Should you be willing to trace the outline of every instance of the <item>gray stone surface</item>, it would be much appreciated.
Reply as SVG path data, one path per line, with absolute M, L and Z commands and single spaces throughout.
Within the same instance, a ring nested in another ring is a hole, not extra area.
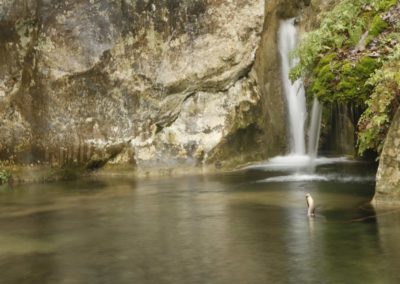
M 260 137 L 267 132 L 259 116 L 264 112 L 257 77 L 251 72 L 263 28 L 265 7 L 264 0 L 209 1 L 203 0 L 168 1 L 122 0 L 58 1 L 0 0 L 0 160 L 19 164 L 40 162 L 60 166 L 68 163 L 91 164 L 93 160 L 112 159 L 114 163 L 132 163 L 139 165 L 186 163 L 192 164 L 207 163 L 211 155 L 223 160 L 231 158 L 218 154 L 216 149 L 233 148 L 225 142 L 237 135 L 247 135 L 254 140 L 249 153 L 253 153 L 261 148 Z M 241 131 L 250 127 L 252 131 Z M 109 147 L 114 149 L 110 156 Z
M 385 204 L 395 203 L 400 204 L 400 108 L 394 117 L 388 134 L 386 138 L 383 150 L 380 157 L 379 165 L 377 174 L 376 189 L 375 195 L 373 201 L 376 203 L 387 203 Z

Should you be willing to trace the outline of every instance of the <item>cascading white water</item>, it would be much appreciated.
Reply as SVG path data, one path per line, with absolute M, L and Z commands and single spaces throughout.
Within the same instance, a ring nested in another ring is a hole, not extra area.
M 296 80 L 293 84 L 289 78 L 290 69 L 296 65 L 296 60 L 291 60 L 290 54 L 296 46 L 297 42 L 297 30 L 294 23 L 295 19 L 291 19 L 281 21 L 279 32 L 279 49 L 281 57 L 282 80 L 284 93 L 286 98 L 288 109 L 289 130 L 290 136 L 290 155 L 302 156 L 306 154 L 305 139 L 305 123 L 307 114 L 306 109 L 306 104 L 305 93 L 302 80 Z
M 291 59 L 290 53 L 293 51 L 297 43 L 297 30 L 294 23 L 295 19 L 291 19 L 281 21 L 279 32 L 279 49 L 281 57 L 282 67 L 282 82 L 288 109 L 288 115 L 290 138 L 290 156 L 309 156 L 309 158 L 314 159 L 317 155 L 320 128 L 322 111 L 321 107 L 317 99 L 314 98 L 308 134 L 308 144 L 306 150 L 305 137 L 305 124 L 307 116 L 305 92 L 302 80 L 299 79 L 292 83 L 289 77 L 290 69 L 294 67 L 297 63 L 297 59 Z
M 297 63 L 296 59 L 291 59 L 291 51 L 296 47 L 297 39 L 297 32 L 294 19 L 290 19 L 281 21 L 278 35 L 279 37 L 279 49 L 281 57 L 282 67 L 282 82 L 287 104 L 290 140 L 290 153 L 286 156 L 279 156 L 271 159 L 266 163 L 248 166 L 243 169 L 263 169 L 269 171 L 277 171 L 279 172 L 287 170 L 293 172 L 291 175 L 277 176 L 270 177 L 259 182 L 302 181 L 306 180 L 319 181 L 326 181 L 330 178 L 323 175 L 319 175 L 314 173 L 318 165 L 324 165 L 334 163 L 350 162 L 345 158 L 331 158 L 317 157 L 321 122 L 322 112 L 322 107 L 316 98 L 314 98 L 307 136 L 307 150 L 306 147 L 305 126 L 307 118 L 305 91 L 301 78 L 292 84 L 289 78 L 290 69 L 294 67 Z
M 308 155 L 310 155 L 312 159 L 316 158 L 318 151 L 319 138 L 320 134 L 320 130 L 322 114 L 322 109 L 318 100 L 316 97 L 314 97 L 311 116 L 310 124 L 308 132 L 308 147 L 307 151 Z

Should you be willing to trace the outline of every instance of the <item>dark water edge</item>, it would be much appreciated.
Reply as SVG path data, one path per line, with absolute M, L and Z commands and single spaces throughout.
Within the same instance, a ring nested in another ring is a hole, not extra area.
M 45 184 L 20 185 L 0 190 L 0 283 L 270 283 L 400 283 L 400 273 L 396 272 L 400 259 L 400 211 L 390 209 L 377 211 L 369 204 L 374 192 L 374 167 L 364 163 L 338 163 L 318 166 L 314 179 L 298 180 L 281 178 L 289 172 L 251 169 L 224 174 L 142 179 L 124 178 L 104 178 Z M 311 220 L 306 217 L 305 192 L 311 192 L 317 204 L 317 217 Z M 324 180 L 317 177 L 329 177 Z

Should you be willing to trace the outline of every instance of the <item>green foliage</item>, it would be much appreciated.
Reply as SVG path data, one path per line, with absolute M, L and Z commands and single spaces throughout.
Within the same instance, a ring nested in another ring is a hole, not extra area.
M 386 11 L 392 7 L 397 4 L 398 0 L 372 0 L 370 4 L 375 10 L 382 11 Z
M 353 46 L 357 45 L 364 32 L 365 27 L 363 22 L 361 21 L 359 22 L 357 22 L 353 29 L 349 30 L 349 42 L 351 46 Z
M 11 177 L 11 173 L 6 170 L 0 170 L 0 185 L 3 184 L 8 183 L 10 181 Z
M 336 66 L 333 65 L 334 60 L 336 57 L 336 53 L 330 53 L 323 57 L 319 62 L 313 71 L 313 80 L 309 88 L 313 94 L 318 97 L 322 101 L 332 97 L 332 88 L 334 84 L 336 75 L 335 73 Z
M 321 16 L 323 19 L 318 29 L 306 34 L 304 38 L 300 44 L 298 49 L 294 52 L 294 56 L 299 57 L 299 63 L 291 72 L 290 76 L 292 80 L 300 78 L 313 70 L 313 66 L 318 62 L 318 59 L 322 57 L 324 53 L 334 51 L 335 49 L 342 48 L 347 39 L 349 34 L 359 33 L 365 26 L 364 18 L 358 16 L 361 12 L 364 5 L 369 4 L 370 0 L 343 0 L 331 11 Z M 355 42 L 354 38 L 350 41 Z M 356 32 L 354 28 L 356 25 Z
M 394 0 L 342 0 L 333 10 L 322 15 L 322 21 L 319 28 L 306 34 L 296 50 L 293 52 L 293 56 L 299 58 L 299 64 L 292 69 L 290 75 L 291 80 L 295 80 L 301 77 L 305 77 L 312 71 L 319 60 L 324 54 L 345 48 L 354 47 L 359 41 L 363 32 L 369 31 L 368 42 L 374 37 L 386 29 L 388 24 L 379 16 L 398 2 Z M 365 7 L 370 7 L 370 9 L 365 9 Z
M 388 27 L 388 24 L 382 19 L 380 15 L 375 15 L 370 26 L 369 33 L 368 31 L 369 36 L 374 36 L 374 37 L 378 35 Z
M 330 53 L 321 59 L 314 69 L 312 75 L 312 79 L 308 90 L 314 95 L 318 97 L 321 102 L 343 102 L 350 101 L 361 104 L 366 100 L 371 90 L 371 86 L 365 84 L 369 77 L 380 64 L 378 60 L 368 57 L 362 57 L 356 62 L 339 60 L 334 53 Z
M 341 70 L 340 79 L 336 89 L 337 91 L 336 97 L 337 97 L 336 101 L 352 101 L 358 103 L 363 102 L 368 96 L 370 92 L 371 87 L 365 84 L 365 83 L 369 77 L 380 64 L 378 60 L 367 57 L 362 57 L 358 62 L 353 65 L 353 63 L 348 63 L 343 65 Z
M 398 45 L 390 58 L 383 66 L 383 67 L 375 72 L 368 81 L 367 84 L 374 87 L 372 95 L 366 102 L 367 108 L 360 118 L 358 125 L 359 132 L 358 135 L 358 153 L 361 155 L 368 149 L 374 150 L 380 153 L 392 119 L 400 103 L 400 46 Z
M 380 152 L 394 113 L 400 103 L 400 63 L 400 34 L 400 23 L 396 24 L 394 20 L 386 22 L 383 17 L 390 8 L 399 3 L 395 0 L 341 0 L 333 10 L 321 16 L 322 20 L 319 28 L 305 35 L 297 50 L 292 55 L 299 58 L 299 64 L 291 70 L 290 78 L 293 80 L 301 77 L 305 78 L 307 92 L 309 96 L 317 96 L 321 102 L 352 102 L 365 110 L 358 124 L 358 152 L 361 156 L 368 149 Z M 394 9 L 389 16 L 395 19 L 400 15 Z

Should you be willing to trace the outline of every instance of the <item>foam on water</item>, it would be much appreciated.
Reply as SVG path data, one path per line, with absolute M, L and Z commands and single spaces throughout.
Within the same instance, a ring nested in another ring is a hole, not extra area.
M 250 165 L 241 169 L 245 170 L 250 169 L 254 169 L 270 171 L 277 171 L 298 169 L 311 167 L 309 165 L 316 166 L 340 163 L 353 163 L 358 162 L 344 157 L 336 157 L 332 158 L 326 157 L 321 157 L 313 158 L 309 156 L 305 155 L 290 155 L 288 156 L 278 156 L 273 158 L 269 160 L 264 163 L 254 165 Z
M 328 181 L 328 178 L 324 176 L 317 175 L 297 174 L 296 174 L 294 175 L 280 176 L 272 177 L 258 181 L 258 183 L 273 182 L 288 182 L 307 181 Z
M 284 182 L 292 182 L 307 181 L 328 182 L 332 182 L 355 183 L 372 182 L 376 179 L 372 176 L 359 176 L 327 175 L 321 175 L 293 174 L 295 175 L 276 176 L 257 181 L 257 183 L 261 183 Z

